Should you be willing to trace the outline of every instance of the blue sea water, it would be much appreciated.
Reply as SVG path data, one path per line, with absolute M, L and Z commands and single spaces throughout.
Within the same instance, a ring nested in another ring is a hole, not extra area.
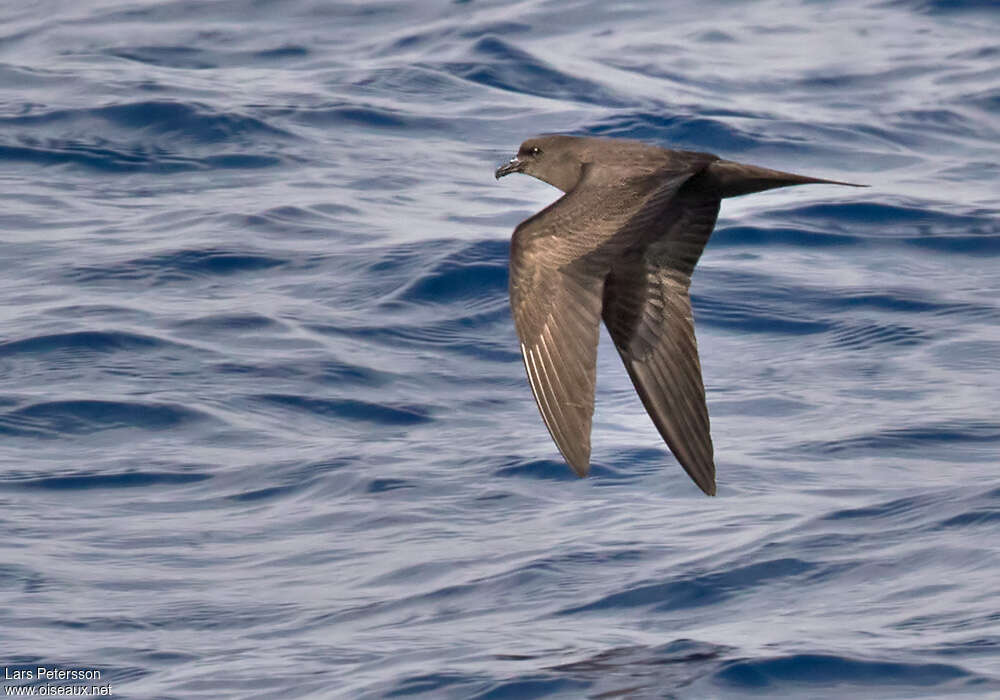
M 637 2 L 333 2 L 325 0 L 44 0 L 0 5 L 0 662 L 6 673 L 40 667 L 99 670 L 117 698 L 842 698 L 1000 697 L 1000 43 L 1000 6 L 989 0 L 808 0 Z M 523 138 L 549 131 L 636 138 L 795 172 L 871 184 L 867 191 L 816 185 L 728 200 L 692 283 L 693 301 L 719 471 L 719 496 L 703 497 L 661 443 L 606 336 L 601 339 L 592 477 L 578 481 L 558 456 L 530 396 L 508 307 L 506 261 L 512 227 L 558 195 L 530 177 L 492 178 Z M 38 678 L 3 681 L 6 688 L 52 686 Z

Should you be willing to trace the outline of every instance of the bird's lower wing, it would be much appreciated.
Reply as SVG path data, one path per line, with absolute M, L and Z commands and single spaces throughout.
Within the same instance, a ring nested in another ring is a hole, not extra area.
M 710 496 L 715 494 L 715 469 L 709 421 L 688 289 L 690 273 L 714 226 L 719 204 L 719 199 L 681 196 L 663 215 L 666 233 L 648 249 L 624 257 L 613 268 L 605 283 L 603 317 L 635 387 L 655 425 L 677 460 L 699 487 Z

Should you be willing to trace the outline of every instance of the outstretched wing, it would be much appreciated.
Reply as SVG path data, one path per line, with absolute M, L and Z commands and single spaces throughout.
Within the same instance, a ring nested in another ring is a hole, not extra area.
M 712 496 L 715 492 L 715 469 L 709 421 L 688 289 L 691 273 L 714 227 L 720 204 L 718 196 L 692 186 L 682 188 L 660 213 L 660 236 L 647 247 L 630 250 L 614 264 L 604 286 L 603 301 L 603 318 L 643 404 L 663 438 L 680 464 L 702 490 Z
M 596 360 L 603 280 L 582 264 L 571 270 L 550 270 L 545 277 L 537 274 L 518 278 L 512 265 L 512 295 L 515 323 L 521 342 L 521 349 L 531 388 L 546 426 L 562 455 L 579 476 L 585 476 L 589 471 L 591 425 L 594 406 Z M 518 284 L 518 292 L 513 292 L 514 284 Z
M 580 477 L 589 471 L 591 426 L 593 417 L 599 325 L 605 300 L 605 279 L 626 250 L 634 249 L 649 230 L 647 218 L 661 213 L 681 187 L 704 165 L 699 160 L 697 168 L 686 160 L 670 171 L 650 174 L 639 179 L 600 183 L 588 181 L 587 170 L 577 186 L 548 208 L 518 225 L 511 242 L 510 279 L 511 307 L 531 388 L 546 426 L 564 458 Z
M 530 385 L 545 424 L 562 455 L 579 476 L 585 476 L 589 471 L 591 425 L 594 405 L 596 358 L 604 279 L 608 265 L 591 254 L 614 229 L 610 222 L 592 219 L 594 213 L 586 204 L 592 199 L 574 191 L 517 227 L 512 238 L 510 268 L 510 295 L 512 312 Z

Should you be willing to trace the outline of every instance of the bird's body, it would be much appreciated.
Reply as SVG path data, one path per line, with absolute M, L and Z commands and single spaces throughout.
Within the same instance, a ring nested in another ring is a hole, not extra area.
M 532 175 L 564 191 L 564 196 L 514 229 L 510 257 L 510 295 L 512 311 L 530 384 L 544 422 L 565 459 L 579 476 L 586 476 L 589 466 L 599 324 L 603 319 L 649 415 L 680 464 L 706 494 L 715 494 L 715 463 L 689 296 L 690 276 L 713 229 L 722 198 L 784 186 L 811 183 L 850 184 L 800 176 L 721 160 L 712 154 L 670 150 L 631 141 L 551 135 L 525 141 L 515 158 L 496 171 L 497 178 L 516 171 Z

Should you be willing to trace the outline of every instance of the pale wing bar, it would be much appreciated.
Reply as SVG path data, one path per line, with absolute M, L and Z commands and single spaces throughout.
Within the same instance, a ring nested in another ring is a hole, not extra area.
M 552 270 L 541 289 L 533 290 L 548 298 L 538 298 L 536 305 L 547 309 L 546 317 L 537 319 L 538 326 L 528 314 L 515 314 L 515 321 L 521 340 L 522 355 L 533 394 L 545 424 L 562 455 L 578 475 L 584 476 L 589 472 L 590 438 L 596 377 L 596 358 L 600 312 L 600 280 L 595 278 L 585 283 L 571 275 Z M 537 300 L 525 299 L 529 306 Z

